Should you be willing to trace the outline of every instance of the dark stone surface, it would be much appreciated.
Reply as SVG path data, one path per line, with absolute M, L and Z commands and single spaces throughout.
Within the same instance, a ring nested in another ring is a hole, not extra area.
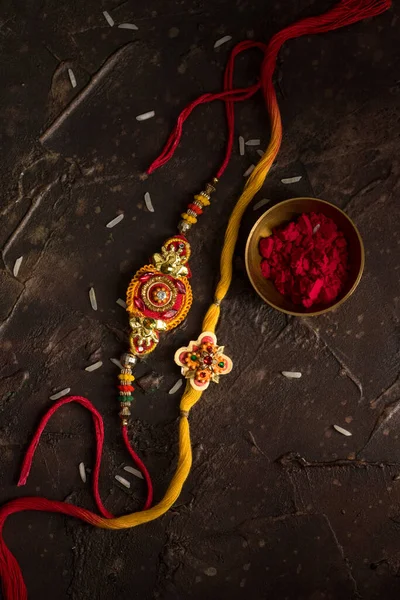
M 337 599 L 393 600 L 400 595 L 399 304 L 400 235 L 399 182 L 399 21 L 394 8 L 381 17 L 327 35 L 290 41 L 281 53 L 277 76 L 285 137 L 279 158 L 259 195 L 276 201 L 303 194 L 324 198 L 341 206 L 354 218 L 364 237 L 368 263 L 358 292 L 338 311 L 322 318 L 289 319 L 265 306 L 252 290 L 243 268 L 243 247 L 248 230 L 262 211 L 246 213 L 236 255 L 234 279 L 217 333 L 236 366 L 230 378 L 209 389 L 190 416 L 195 458 L 192 473 L 175 507 L 159 521 L 120 533 L 95 530 L 78 522 L 47 514 L 21 514 L 7 521 L 4 536 L 21 563 L 31 599 L 197 599 L 308 600 Z M 71 386 L 72 392 L 88 396 L 105 417 L 106 438 L 100 491 L 108 507 L 118 514 L 135 509 L 144 500 L 142 483 L 135 479 L 128 494 L 115 484 L 114 476 L 127 461 L 118 432 L 114 386 L 117 369 L 109 360 L 124 351 L 128 321 L 115 299 L 123 297 L 130 277 L 174 230 L 183 206 L 213 173 L 224 152 L 225 124 L 222 105 L 205 106 L 194 113 L 185 127 L 182 143 L 171 163 L 145 181 L 140 176 L 161 148 L 181 107 L 202 92 L 220 89 L 223 69 L 232 43 L 248 38 L 267 41 L 273 33 L 300 16 L 321 12 L 330 3 L 305 0 L 290 3 L 181 1 L 117 2 L 3 2 L 0 12 L 1 70 L 0 138 L 1 142 L 1 291 L 0 500 L 38 494 L 93 508 L 90 487 L 79 479 L 78 464 L 93 462 L 93 440 L 89 416 L 79 407 L 67 407 L 53 418 L 40 445 L 28 484 L 23 489 L 14 486 L 25 447 L 54 390 Z M 244 181 L 242 174 L 258 155 L 249 147 L 245 157 L 234 155 L 211 208 L 191 234 L 194 305 L 186 323 L 163 341 L 140 372 L 146 393 L 138 392 L 130 434 L 154 477 L 156 499 L 163 495 L 176 465 L 178 397 L 167 394 L 179 375 L 172 359 L 174 349 L 198 335 L 202 316 L 213 295 L 224 228 Z M 260 96 L 237 109 L 236 134 L 268 142 L 268 122 Z M 247 84 L 255 78 L 260 58 L 252 52 L 238 64 L 237 84 Z M 136 22 L 137 32 L 108 27 L 101 12 L 108 9 L 117 23 Z M 288 381 L 278 373 L 293 369 L 302 371 L 303 379 Z M 112 231 L 104 226 L 121 210 L 126 218 Z M 92 312 L 87 292 L 94 285 L 100 310 Z M 138 124 L 136 114 L 155 109 L 155 118 Z M 334 422 L 351 430 L 354 436 L 345 438 L 332 429 Z M 214 41 L 228 33 L 234 40 L 215 51 Z M 280 179 L 302 173 L 300 183 L 287 187 Z M 104 367 L 90 374 L 83 367 L 101 358 Z M 149 190 L 156 212 L 147 212 L 142 199 Z M 17 280 L 11 274 L 18 256 L 24 257 Z M 66 69 L 74 70 L 79 86 L 72 90 Z

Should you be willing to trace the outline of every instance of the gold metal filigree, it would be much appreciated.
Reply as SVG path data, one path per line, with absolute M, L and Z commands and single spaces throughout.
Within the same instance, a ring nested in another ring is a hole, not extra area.
M 182 277 L 187 276 L 189 272 L 187 267 L 183 264 L 184 258 L 173 249 L 168 250 L 164 245 L 161 249 L 161 253 L 155 253 L 152 258 L 154 264 L 158 270 L 165 274 L 170 275 L 174 277 Z
M 158 331 L 166 331 L 167 327 L 166 323 L 160 319 L 155 319 L 147 317 L 142 317 L 132 316 L 129 321 L 132 331 L 131 335 L 135 337 L 136 341 L 139 346 L 149 347 L 153 343 L 157 344 L 159 340 Z

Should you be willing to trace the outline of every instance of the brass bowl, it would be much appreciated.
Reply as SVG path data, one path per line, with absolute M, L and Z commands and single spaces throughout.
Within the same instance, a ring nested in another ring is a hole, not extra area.
M 281 202 L 267 210 L 256 222 L 249 234 L 245 251 L 245 260 L 247 273 L 254 288 L 264 301 L 274 308 L 284 313 L 296 316 L 314 316 L 323 314 L 338 307 L 352 295 L 360 281 L 364 267 L 365 259 L 363 241 L 354 223 L 341 209 L 323 200 L 311 198 L 295 198 Z M 317 212 L 322 213 L 333 220 L 344 234 L 348 243 L 349 263 L 349 275 L 343 290 L 333 303 L 329 305 L 315 305 L 311 308 L 307 308 L 294 304 L 279 293 L 272 282 L 264 278 L 261 273 L 261 264 L 262 258 L 259 252 L 259 243 L 261 239 L 270 235 L 275 228 L 282 226 L 286 223 L 295 219 L 302 213 L 310 212 Z

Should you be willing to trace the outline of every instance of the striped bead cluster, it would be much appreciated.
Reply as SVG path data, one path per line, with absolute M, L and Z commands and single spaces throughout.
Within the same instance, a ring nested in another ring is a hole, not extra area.
M 121 357 L 121 362 L 122 368 L 120 374 L 118 375 L 119 381 L 118 389 L 119 393 L 120 410 L 119 415 L 122 421 L 122 425 L 126 426 L 128 423 L 128 418 L 131 414 L 130 408 L 133 398 L 132 393 L 134 390 L 133 381 L 136 379 L 132 373 L 132 367 L 136 365 L 137 361 L 137 357 L 131 354 L 127 353 Z
M 215 186 L 218 182 L 218 178 L 213 178 L 212 183 L 207 184 L 204 191 L 202 191 L 194 196 L 194 200 L 189 204 L 187 210 L 181 215 L 182 219 L 178 226 L 180 233 L 184 235 L 188 232 L 192 225 L 197 222 L 197 217 L 202 214 L 204 208 L 210 205 L 210 200 L 211 194 L 215 192 Z

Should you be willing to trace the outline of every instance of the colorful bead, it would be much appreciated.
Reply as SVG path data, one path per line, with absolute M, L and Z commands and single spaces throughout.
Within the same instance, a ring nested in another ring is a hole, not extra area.
M 184 220 L 181 220 L 178 225 L 178 229 L 181 234 L 184 235 L 190 230 L 191 226 L 191 224 Z
M 138 359 L 135 355 L 128 353 L 126 353 L 121 356 L 121 364 L 125 367 L 132 367 L 136 365 L 138 360 Z
M 207 195 L 200 194 L 196 194 L 194 197 L 195 201 L 196 200 L 204 206 L 209 206 L 211 203 L 209 197 L 205 196 Z
M 118 377 L 119 379 L 124 380 L 132 381 L 136 378 L 131 374 L 125 373 L 121 373 Z
M 191 224 L 191 225 L 196 223 L 197 222 L 197 218 L 190 215 L 186 213 L 182 213 L 182 215 L 181 215 L 184 220 Z
M 201 208 L 197 205 L 193 203 L 190 203 L 188 206 L 188 208 L 192 210 L 192 211 L 196 213 L 196 215 L 201 215 L 203 212 Z
M 134 387 L 130 385 L 119 385 L 118 388 L 121 391 L 126 392 L 130 392 L 134 391 Z

